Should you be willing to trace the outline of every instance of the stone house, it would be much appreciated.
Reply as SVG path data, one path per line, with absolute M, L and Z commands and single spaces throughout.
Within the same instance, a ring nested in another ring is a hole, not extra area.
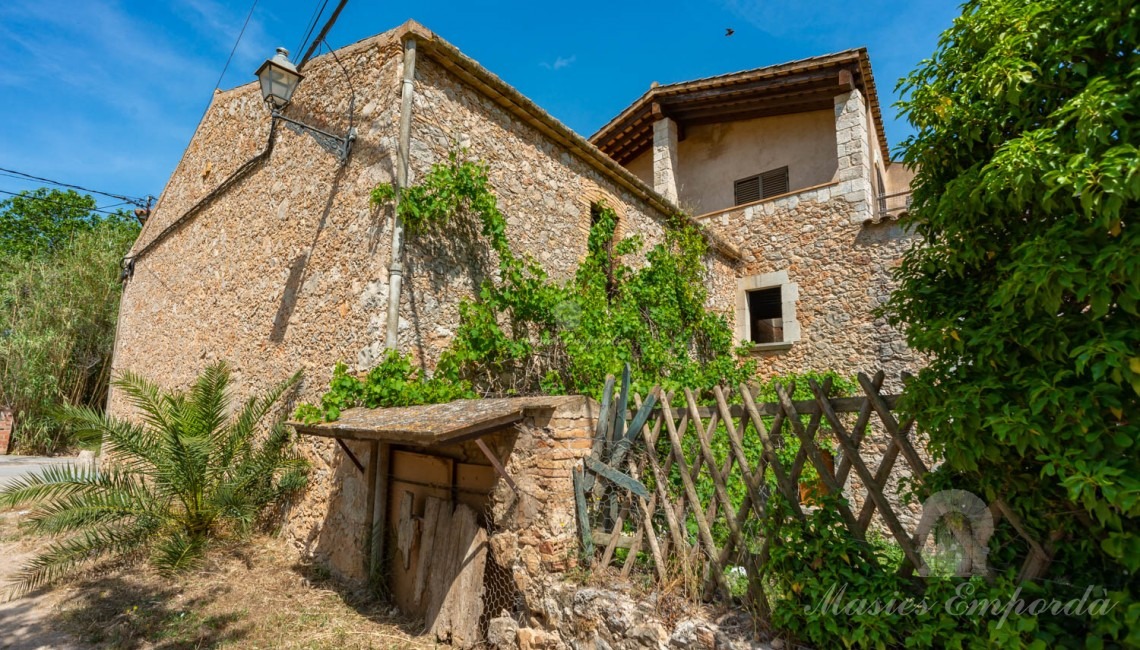
M 486 163 L 515 251 L 535 256 L 554 278 L 569 278 L 585 255 L 592 206 L 604 200 L 619 216 L 619 233 L 639 233 L 648 246 L 661 240 L 667 219 L 681 205 L 695 214 L 713 244 L 707 257 L 710 306 L 736 321 L 738 338 L 753 341 L 766 373 L 830 368 L 845 373 L 884 368 L 893 379 L 916 362 L 894 331 L 870 312 L 889 292 L 889 272 L 909 240 L 894 223 L 887 197 L 906 187 L 907 173 L 889 161 L 867 55 L 861 50 L 681 84 L 654 87 L 589 140 L 573 132 L 494 75 L 416 22 L 411 23 L 311 60 L 284 116 L 334 134 L 356 130 L 352 152 L 342 162 L 327 139 L 271 118 L 255 82 L 216 94 L 129 256 L 112 369 L 137 371 L 167 386 L 186 386 L 211 360 L 229 361 L 241 397 L 266 388 L 300 368 L 307 373 L 298 400 L 317 400 L 338 360 L 366 370 L 383 354 L 393 266 L 401 275 L 396 346 L 430 369 L 453 335 L 460 302 L 478 287 L 489 251 L 478 239 L 417 238 L 407 241 L 400 268 L 391 257 L 392 212 L 369 205 L 371 188 L 396 181 L 402 167 L 414 182 L 458 147 Z M 333 440 L 305 438 L 304 449 L 313 465 L 312 486 L 292 511 L 285 531 L 305 551 L 347 578 L 363 579 L 366 511 L 375 495 Z M 345 443 L 355 459 L 371 465 L 390 448 L 352 440 Z M 124 401 L 112 391 L 109 410 L 124 415 Z
M 899 336 L 871 313 L 890 294 L 890 271 L 912 240 L 895 222 L 906 209 L 912 172 L 890 161 L 875 84 L 867 51 L 861 48 L 773 66 L 668 85 L 656 84 L 591 137 L 592 143 L 742 252 L 742 262 L 735 267 L 736 288 L 728 310 L 733 316 L 738 340 L 751 341 L 766 374 L 829 368 L 846 374 L 874 367 L 886 370 L 889 385 L 896 386 L 901 372 L 914 368 L 916 361 Z

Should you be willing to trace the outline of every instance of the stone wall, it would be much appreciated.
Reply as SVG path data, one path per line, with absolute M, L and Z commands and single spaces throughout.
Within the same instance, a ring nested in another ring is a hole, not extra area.
M 507 569 L 519 598 L 510 600 L 512 604 L 522 604 L 522 611 L 513 613 L 542 617 L 547 578 L 577 567 L 579 546 L 572 472 L 591 451 L 593 432 L 597 415 L 597 404 L 586 398 L 566 398 L 565 404 L 552 411 L 533 415 L 520 425 L 506 469 L 517 485 L 514 489 L 500 480 L 490 495 L 490 550 L 496 565 Z M 503 594 L 487 593 L 488 601 L 493 602 Z
M 902 334 L 872 312 L 886 301 L 895 285 L 890 276 L 905 250 L 917 240 L 892 220 L 862 223 L 868 214 L 862 188 L 849 198 L 843 181 L 780 198 L 749 205 L 704 219 L 705 225 L 741 248 L 744 259 L 738 271 L 736 308 L 737 338 L 744 338 L 742 324 L 747 312 L 744 291 L 760 287 L 753 281 L 779 278 L 795 288 L 781 293 L 794 295 L 794 318 L 789 321 L 788 302 L 784 306 L 784 335 L 799 337 L 789 344 L 756 346 L 754 350 L 763 379 L 794 372 L 833 370 L 846 377 L 883 370 L 885 374 L 884 393 L 900 393 L 903 372 L 916 372 L 923 360 L 906 346 Z M 900 457 L 891 475 L 887 494 L 904 526 L 913 532 L 921 513 L 918 504 L 904 504 L 899 496 L 899 482 L 912 473 Z M 864 445 L 866 459 L 873 472 L 885 453 L 890 437 L 875 417 Z M 858 511 L 865 494 L 857 476 L 852 473 L 848 495 Z M 929 463 L 923 443 L 916 444 Z
M 506 219 L 514 252 L 534 256 L 554 279 L 570 279 L 586 255 L 592 203 L 604 201 L 618 214 L 617 237 L 640 233 L 647 249 L 663 239 L 663 215 L 593 167 L 558 146 L 532 126 L 471 89 L 439 62 L 421 55 L 417 61 L 411 149 L 411 183 L 424 174 L 436 163 L 446 161 L 449 153 L 459 146 L 489 164 L 488 179 Z M 402 313 L 410 313 L 419 320 L 429 315 L 439 323 L 432 330 L 410 321 L 401 324 L 400 344 L 433 364 L 457 324 L 456 301 L 446 298 L 457 293 L 468 294 L 490 268 L 491 253 L 473 232 L 458 231 L 409 239 L 405 282 L 412 290 L 402 295 Z M 370 349 L 377 354 L 382 348 L 383 331 L 377 331 Z M 710 279 L 712 293 L 726 289 Z M 718 255 L 712 255 L 722 267 L 730 265 Z
M 738 271 L 741 278 L 785 272 L 789 281 L 799 286 L 796 308 L 800 339 L 785 349 L 757 351 L 763 377 L 810 370 L 831 370 L 849 376 L 861 371 L 871 373 L 881 368 L 887 375 L 887 391 L 901 389 L 900 373 L 917 369 L 920 359 L 907 348 L 900 334 L 872 312 L 886 301 L 894 285 L 890 274 L 914 239 L 893 222 L 870 224 L 855 223 L 857 204 L 848 201 L 840 194 L 841 182 L 714 215 L 704 220 L 705 225 L 738 246 L 745 257 Z
M 335 133 L 347 132 L 350 105 L 359 136 L 344 167 L 310 135 L 278 123 L 270 149 L 270 116 L 254 83 L 217 94 L 132 251 L 144 251 L 124 289 L 113 370 L 135 370 L 167 387 L 186 387 L 208 363 L 224 359 L 232 365 L 236 398 L 244 399 L 303 368 L 306 379 L 293 399 L 313 401 L 324 391 L 336 361 L 365 369 L 382 353 L 389 278 L 391 211 L 369 205 L 369 191 L 379 183 L 394 181 L 404 28 L 346 47 L 337 53 L 353 84 L 329 54 L 312 60 L 285 115 Z M 536 108 L 508 109 L 440 63 L 447 49 L 422 47 L 417 61 L 411 144 L 411 179 L 419 178 L 457 146 L 489 164 L 491 185 L 508 220 L 508 234 L 517 253 L 535 256 L 555 278 L 569 278 L 586 252 L 590 203 L 605 199 L 620 216 L 619 233 L 640 233 L 649 245 L 661 240 L 665 216 L 643 198 L 653 190 L 630 191 L 615 172 L 548 137 L 555 123 Z M 398 346 L 430 369 L 458 325 L 458 302 L 469 297 L 493 261 L 482 238 L 470 231 L 408 239 Z M 311 488 L 291 512 L 286 532 L 307 552 L 322 555 L 347 575 L 355 564 L 337 548 L 355 545 L 364 516 L 364 492 L 352 466 L 331 440 L 306 440 L 303 450 L 313 465 Z M 128 412 L 122 394 L 112 391 L 109 410 L 118 416 Z M 732 292 L 722 275 L 709 278 L 715 294 Z M 366 445 L 353 445 L 356 456 L 367 460 Z M 710 256 L 710 264 L 731 268 L 726 260 Z M 421 38 L 435 38 L 421 28 L 409 29 Z

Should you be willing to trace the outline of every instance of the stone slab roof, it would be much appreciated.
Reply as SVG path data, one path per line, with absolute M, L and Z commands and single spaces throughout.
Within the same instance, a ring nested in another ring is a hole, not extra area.
M 663 116 L 671 117 L 680 125 L 719 122 L 831 108 L 834 97 L 848 87 L 860 88 L 868 101 L 876 127 L 883 160 L 890 160 L 874 78 L 866 48 L 856 48 L 843 51 L 760 68 L 665 85 L 655 85 L 591 137 L 591 142 L 618 162 L 625 164 L 649 148 L 652 141 L 652 123 Z
M 552 410 L 561 406 L 577 405 L 585 399 L 579 396 L 538 396 L 532 397 L 475 399 L 458 400 L 447 403 L 406 407 L 372 409 L 356 408 L 346 410 L 337 421 L 317 424 L 289 423 L 301 434 L 335 438 L 375 441 L 426 447 L 465 440 L 521 421 L 529 411 Z

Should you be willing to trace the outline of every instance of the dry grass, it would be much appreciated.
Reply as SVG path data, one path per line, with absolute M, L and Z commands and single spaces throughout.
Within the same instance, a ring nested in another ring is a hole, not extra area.
M 168 580 L 141 564 L 104 569 L 60 586 L 35 600 L 36 607 L 48 610 L 41 620 L 55 631 L 70 634 L 80 646 L 131 649 L 220 648 L 329 648 L 422 649 L 438 647 L 429 637 L 415 636 L 423 624 L 402 619 L 392 610 L 332 580 L 320 567 L 298 561 L 295 552 L 279 539 L 257 537 L 249 545 L 216 551 L 201 570 Z M 8 552 L 27 551 L 42 542 L 15 534 L 14 517 L 0 515 L 0 557 L 11 557 Z

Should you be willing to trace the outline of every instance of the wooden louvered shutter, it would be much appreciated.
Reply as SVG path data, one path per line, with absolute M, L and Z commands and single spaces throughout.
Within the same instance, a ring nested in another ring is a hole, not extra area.
M 734 181 L 734 188 L 735 204 L 740 205 L 757 201 L 761 199 L 761 186 L 760 175 Z
M 765 172 L 759 176 L 762 194 L 762 198 L 767 198 L 787 193 L 789 192 L 788 167 L 785 166 L 781 168 Z

